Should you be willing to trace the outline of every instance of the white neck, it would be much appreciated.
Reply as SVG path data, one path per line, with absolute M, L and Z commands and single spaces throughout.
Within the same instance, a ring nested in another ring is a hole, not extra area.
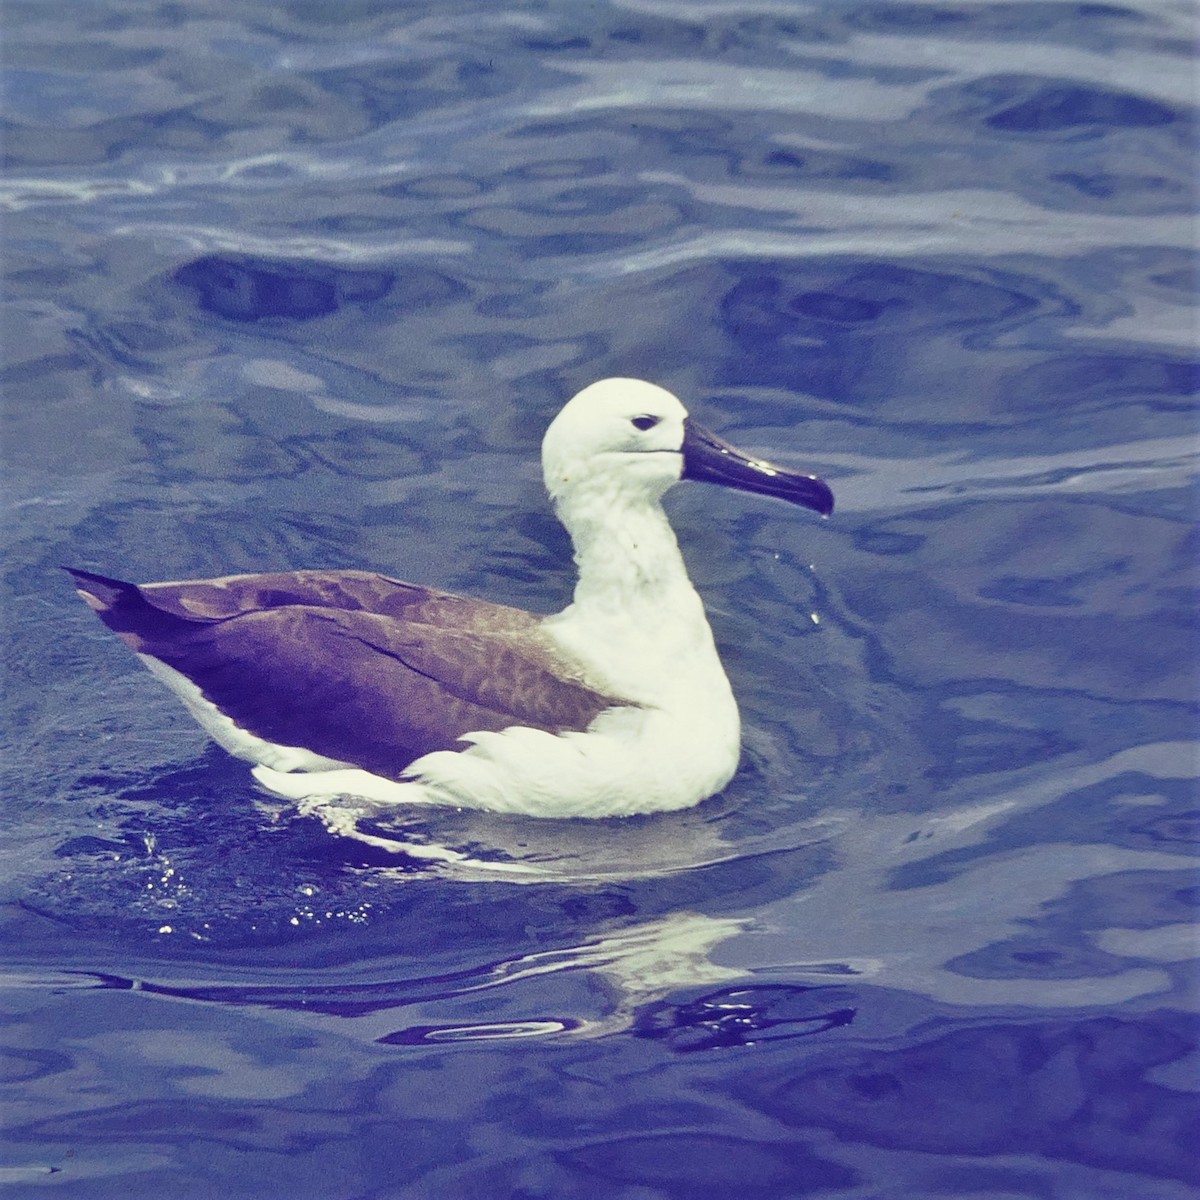
M 657 498 L 598 483 L 577 489 L 558 499 L 557 513 L 572 536 L 579 575 L 572 605 L 545 625 L 558 644 L 584 666 L 589 677 L 634 701 L 651 701 L 669 687 L 703 687 L 725 691 L 728 686 L 717 656 L 703 605 L 690 580 L 674 534 Z
M 675 535 L 658 500 L 636 494 L 632 496 L 617 489 L 590 489 L 582 495 L 578 492 L 560 500 L 556 511 L 572 538 L 579 575 L 574 595 L 574 606 L 594 613 L 597 617 L 610 612 L 643 621 L 657 612 L 663 618 L 675 615 L 662 610 L 663 604 L 678 603 L 683 594 L 695 596 Z

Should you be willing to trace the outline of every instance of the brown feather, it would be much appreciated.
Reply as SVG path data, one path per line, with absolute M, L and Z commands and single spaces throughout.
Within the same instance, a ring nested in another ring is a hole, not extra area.
M 137 586 L 73 571 L 79 591 L 131 648 L 162 661 L 195 683 L 205 697 L 240 727 L 268 741 L 307 749 L 394 778 L 414 759 L 432 750 L 458 748 L 455 739 L 467 732 L 526 726 L 553 732 L 584 729 L 598 713 L 620 701 L 586 686 L 554 652 L 539 632 L 540 618 L 520 610 L 407 584 L 367 572 L 305 571 Z

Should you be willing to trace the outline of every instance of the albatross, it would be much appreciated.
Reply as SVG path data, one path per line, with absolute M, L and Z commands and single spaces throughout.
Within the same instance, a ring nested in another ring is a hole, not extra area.
M 557 514 L 572 538 L 579 575 L 571 604 L 551 617 L 441 591 L 366 571 L 307 570 L 138 585 L 70 568 L 80 596 L 183 702 L 209 735 L 229 752 L 252 763 L 255 779 L 275 794 L 299 800 L 346 796 L 381 804 L 438 804 L 543 817 L 611 817 L 688 808 L 724 789 L 740 758 L 740 715 L 700 599 L 692 584 L 660 498 L 680 479 L 706 481 L 787 501 L 828 516 L 833 494 L 823 480 L 746 455 L 695 422 L 675 395 L 646 381 L 615 378 L 594 383 L 572 398 L 550 424 L 541 447 L 544 482 Z

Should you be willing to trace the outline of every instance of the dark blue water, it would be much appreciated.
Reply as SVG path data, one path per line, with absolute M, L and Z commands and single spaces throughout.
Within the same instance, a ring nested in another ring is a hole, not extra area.
M 799 1197 L 1176 1200 L 1196 1184 L 1196 721 L 1192 10 L 1184 3 L 670 3 L 410 3 L 11 3 L 6 6 L 5 588 L 4 1156 L 11 1196 L 764 1200 Z M 450 812 L 400 814 L 385 833 L 471 853 L 482 868 L 439 868 L 328 831 L 259 793 L 77 601 L 59 563 L 148 580 L 297 567 L 364 567 L 549 612 L 570 594 L 569 549 L 540 492 L 536 448 L 548 418 L 586 382 L 620 373 L 660 382 L 732 441 L 828 476 L 840 503 L 829 523 L 759 498 L 694 487 L 671 495 L 671 511 L 743 707 L 747 755 L 728 792 L 688 813 L 603 823 L 543 822 Z

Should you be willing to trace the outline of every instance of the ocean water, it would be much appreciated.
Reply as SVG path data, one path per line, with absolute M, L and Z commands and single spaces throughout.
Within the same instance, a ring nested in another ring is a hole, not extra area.
M 0 1178 L 12 1197 L 611 1200 L 927 1200 L 1177 1200 L 1197 1194 L 1196 835 L 1194 12 L 1186 2 L 675 0 L 520 4 L 191 0 L 187 3 L 9 1 L 5 11 L 4 575 L 3 1091 Z M 669 506 L 744 712 L 746 758 L 727 792 L 687 813 L 597 823 L 404 812 L 374 834 L 467 852 L 478 866 L 459 870 L 344 836 L 260 793 L 77 600 L 59 564 L 147 580 L 302 567 L 360 567 L 551 612 L 571 591 L 570 549 L 540 490 L 536 447 L 552 413 L 586 382 L 617 373 L 654 379 L 732 441 L 829 478 L 839 502 L 829 522 L 759 497 L 681 486 Z

